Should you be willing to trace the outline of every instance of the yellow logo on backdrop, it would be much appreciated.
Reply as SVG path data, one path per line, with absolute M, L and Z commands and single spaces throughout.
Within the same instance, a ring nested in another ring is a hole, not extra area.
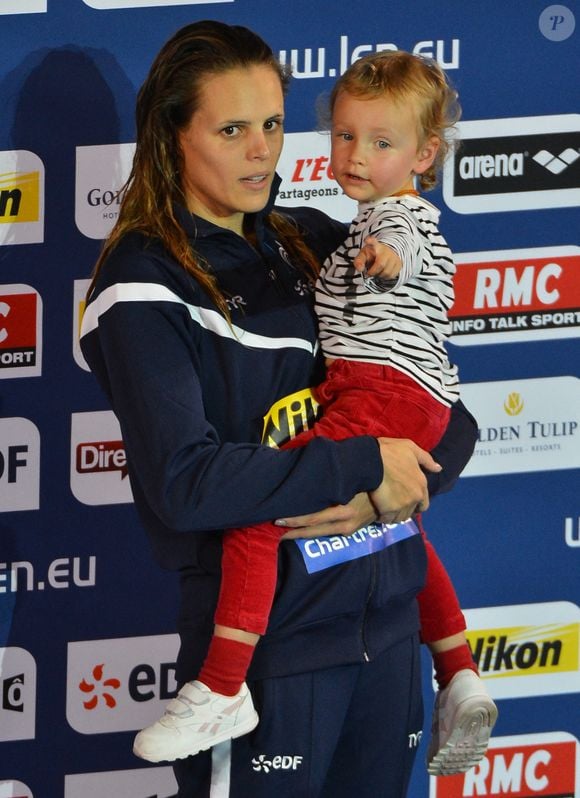
M 548 624 L 541 626 L 517 626 L 509 628 L 470 631 L 466 633 L 473 656 L 482 675 L 488 678 L 559 673 L 577 671 L 579 666 L 579 623 L 568 624 Z
M 281 399 L 272 406 L 264 418 L 264 424 L 262 442 L 267 445 L 277 448 L 312 426 L 317 418 L 319 406 L 310 389 L 304 389 Z
M 30 172 L 26 173 L 9 172 L 0 175 L 0 223 L 7 224 L 18 223 L 35 222 L 39 220 L 39 215 L 40 204 L 39 200 L 40 192 L 40 181 L 39 172 Z
M 523 410 L 524 404 L 523 400 L 521 396 L 518 392 L 511 392 L 508 396 L 504 403 L 504 408 L 507 414 L 513 416 L 520 414 Z

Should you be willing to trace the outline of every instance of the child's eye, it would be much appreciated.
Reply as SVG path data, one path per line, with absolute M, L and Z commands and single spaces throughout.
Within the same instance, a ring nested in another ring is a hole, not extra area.
M 264 129 L 268 132 L 274 131 L 278 129 L 283 127 L 283 119 L 281 118 L 268 119 L 264 124 Z
M 388 141 L 384 140 L 378 140 L 377 143 L 377 147 L 380 149 L 388 149 L 390 145 Z

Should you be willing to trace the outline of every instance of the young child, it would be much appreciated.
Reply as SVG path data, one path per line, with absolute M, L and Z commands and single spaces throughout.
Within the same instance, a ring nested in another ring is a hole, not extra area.
M 325 412 L 314 428 L 299 435 L 288 446 L 302 446 L 315 435 L 339 439 L 361 434 L 410 438 L 427 451 L 433 449 L 447 427 L 451 406 L 459 397 L 457 368 L 449 363 L 444 345 L 451 328 L 446 314 L 453 302 L 452 278 L 455 268 L 450 250 L 437 227 L 439 212 L 418 194 L 414 180 L 424 189 L 432 188 L 449 146 L 444 135 L 460 116 L 456 96 L 438 64 L 401 51 L 372 54 L 354 63 L 336 83 L 330 98 L 333 174 L 345 193 L 360 204 L 344 244 L 325 262 L 316 286 L 316 304 L 322 349 L 327 360 L 327 378 L 313 393 Z M 285 529 L 272 523 L 228 532 L 224 538 L 221 592 L 216 612 L 214 637 L 198 679 L 183 686 L 160 720 L 137 734 L 133 751 L 140 757 L 154 762 L 185 757 L 251 731 L 258 721 L 245 680 L 256 643 L 266 630 L 276 582 L 277 547 Z M 465 772 L 483 757 L 498 713 L 479 676 L 464 634 L 465 624 L 451 580 L 427 539 L 427 582 L 419 597 L 422 640 L 431 648 L 438 687 L 427 760 L 429 773 L 436 775 Z

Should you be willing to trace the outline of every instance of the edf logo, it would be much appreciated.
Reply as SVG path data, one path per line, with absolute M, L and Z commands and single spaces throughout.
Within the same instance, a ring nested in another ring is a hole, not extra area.
M 35 509 L 39 509 L 40 437 L 38 429 L 30 420 L 23 418 L 0 418 L 0 512 Z

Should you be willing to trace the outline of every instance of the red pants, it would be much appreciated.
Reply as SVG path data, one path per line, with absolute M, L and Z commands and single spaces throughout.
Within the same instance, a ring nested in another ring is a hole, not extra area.
M 326 379 L 313 393 L 323 409 L 323 416 L 314 426 L 287 443 L 283 448 L 293 448 L 305 445 L 312 437 L 321 436 L 337 440 L 358 435 L 371 435 L 377 437 L 409 438 L 427 451 L 432 450 L 441 438 L 449 419 L 449 409 L 436 400 L 409 377 L 393 368 L 376 364 L 335 359 L 329 366 Z M 262 634 L 266 631 L 277 579 L 277 551 L 280 539 L 286 530 L 271 523 L 227 531 L 224 537 L 221 588 L 215 618 L 217 624 Z M 427 554 L 427 574 L 425 587 L 418 596 L 422 641 L 429 642 L 447 637 L 465 629 L 465 623 L 455 591 L 446 570 L 426 537 L 419 517 L 418 526 L 424 536 Z

